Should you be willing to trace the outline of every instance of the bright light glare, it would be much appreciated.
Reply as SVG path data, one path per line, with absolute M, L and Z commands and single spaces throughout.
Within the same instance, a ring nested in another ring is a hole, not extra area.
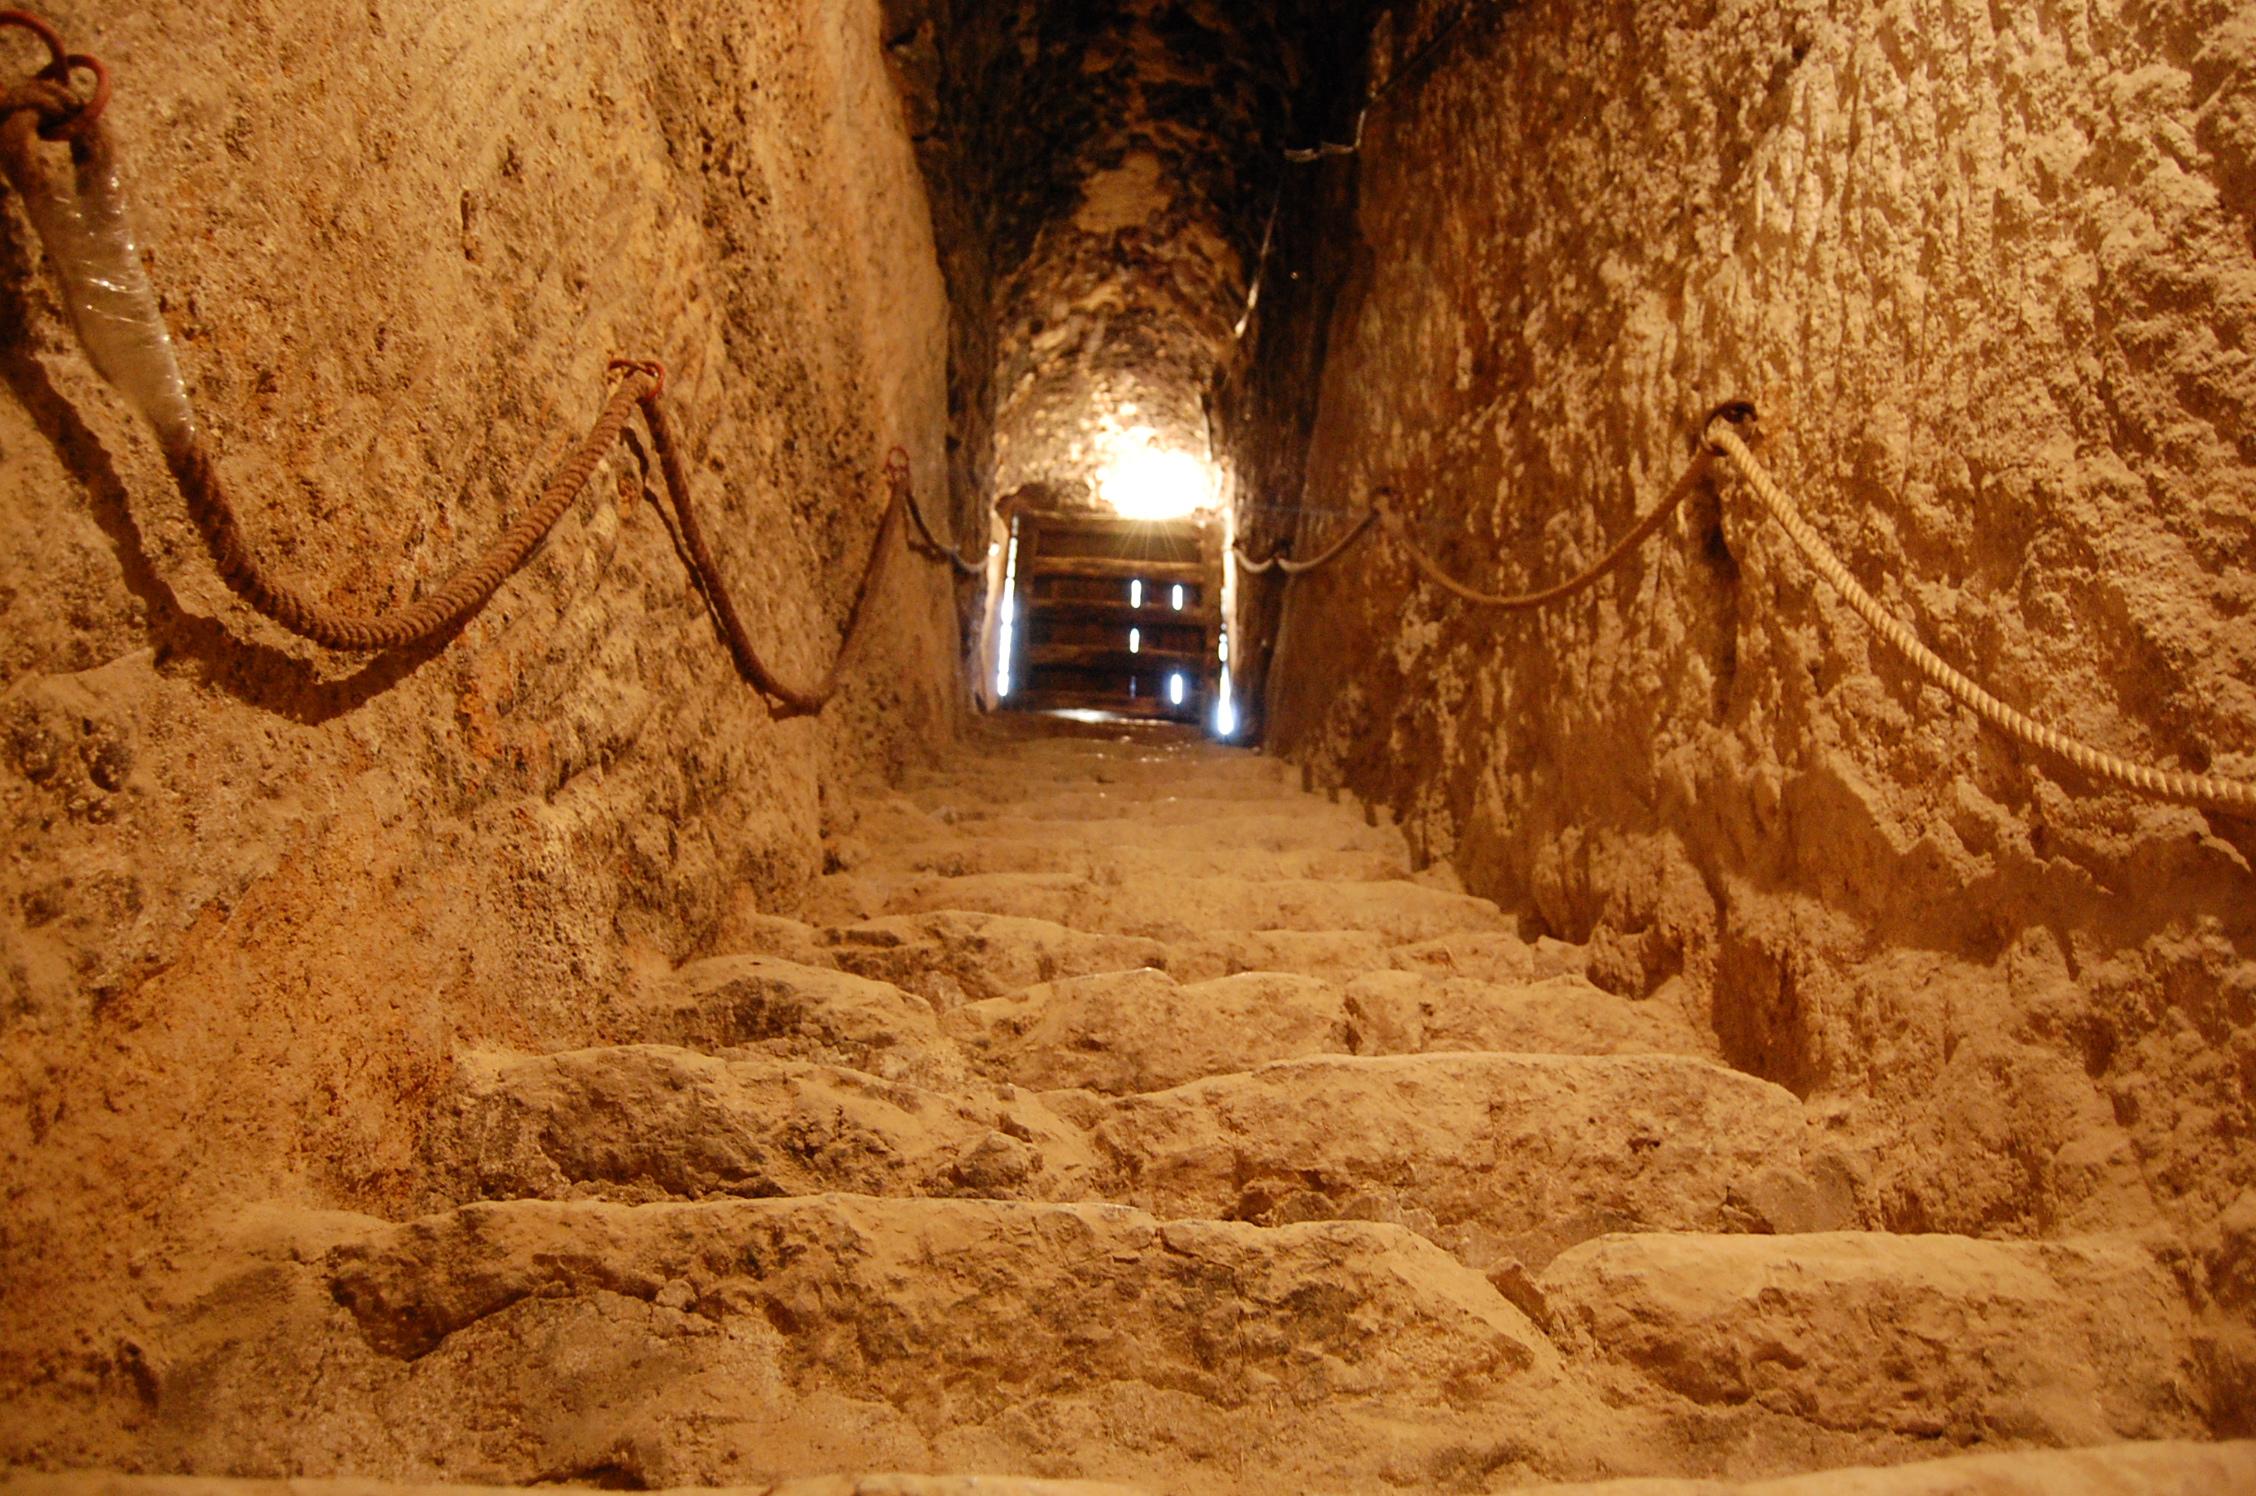
M 1138 608 L 1142 607 L 1143 583 L 1139 578 L 1131 581 L 1130 594 L 1131 608 Z
M 1173 585 L 1172 591 L 1171 606 L 1174 611 L 1180 611 L 1184 608 L 1185 592 L 1183 585 L 1179 583 Z
M 1018 552 L 1018 540 L 1014 523 L 1007 553 L 1004 586 L 999 612 L 996 687 L 997 699 L 1008 698 L 1012 689 L 1011 664 L 1014 639 L 1015 609 L 1015 577 Z
M 1170 704 L 1179 706 L 1184 702 L 1185 686 L 1184 676 L 1180 673 L 1174 673 L 1169 676 L 1168 693 Z
M 1218 694 L 1219 698 L 1214 720 L 1216 736 L 1226 739 L 1234 735 L 1237 728 L 1237 713 L 1232 696 L 1231 674 L 1228 666 L 1224 665 L 1220 674 Z
M 1129 636 L 1129 650 L 1131 654 L 1140 653 L 1140 628 L 1131 628 Z
M 1188 452 L 1160 450 L 1143 443 L 1123 442 L 1098 476 L 1098 491 L 1105 502 L 1124 518 L 1152 521 L 1180 518 L 1210 505 L 1214 499 L 1214 480 L 1209 466 Z

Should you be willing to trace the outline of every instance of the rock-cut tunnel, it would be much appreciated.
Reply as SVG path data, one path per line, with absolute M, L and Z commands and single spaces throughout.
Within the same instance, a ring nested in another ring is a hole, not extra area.
M 2256 1488 L 2256 29 L 2235 0 L 2007 6 L 1980 0 L 994 0 L 374 0 L 350 6 L 52 0 L 0 32 L 0 1494 L 398 1496 L 519 1486 L 955 1496 L 1131 1492 L 2208 1493 Z

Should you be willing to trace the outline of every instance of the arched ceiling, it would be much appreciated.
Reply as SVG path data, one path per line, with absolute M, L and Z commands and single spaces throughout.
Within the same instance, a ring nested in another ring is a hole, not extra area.
M 977 205 L 990 273 L 994 490 L 1002 495 L 1039 485 L 1055 503 L 1085 495 L 1108 457 L 1146 441 L 1157 449 L 1208 455 L 1204 397 L 1228 355 L 1257 262 L 1309 49 L 1361 37 L 1362 0 L 1279 6 L 1238 0 L 1019 1 L 957 9 L 946 37 L 949 150 L 959 193 Z

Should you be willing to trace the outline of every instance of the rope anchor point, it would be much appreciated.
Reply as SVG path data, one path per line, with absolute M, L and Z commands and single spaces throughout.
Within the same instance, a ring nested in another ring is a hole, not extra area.
M 643 395 L 644 400 L 654 398 L 663 392 L 666 384 L 667 374 L 664 364 L 657 359 L 627 358 L 622 357 L 609 360 L 606 367 L 607 373 L 627 372 L 644 374 L 654 381 L 652 388 Z
M 107 67 L 95 55 L 70 51 L 54 24 L 31 12 L 13 9 L 0 9 L 0 30 L 16 29 L 28 32 L 47 50 L 49 61 L 31 76 L 35 79 L 58 86 L 70 99 L 66 105 L 49 100 L 33 104 L 29 95 L 22 97 L 25 107 L 34 107 L 41 117 L 36 133 L 47 141 L 83 141 L 101 117 L 111 98 L 111 81 Z M 82 99 L 68 93 L 71 76 L 79 71 L 91 74 L 93 82 L 92 92 Z
M 1714 456 L 1728 455 L 1710 434 L 1716 422 L 1720 420 L 1743 429 L 1743 438 L 1752 437 L 1759 439 L 1759 431 L 1755 428 L 1760 416 L 1753 401 L 1742 398 L 1732 398 L 1717 403 L 1708 410 L 1699 423 L 1695 445 Z

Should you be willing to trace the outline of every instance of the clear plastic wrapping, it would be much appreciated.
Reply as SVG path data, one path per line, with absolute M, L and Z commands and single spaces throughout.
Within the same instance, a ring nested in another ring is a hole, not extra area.
M 73 324 L 93 366 L 141 412 L 170 451 L 185 447 L 195 436 L 195 417 L 183 385 L 175 352 L 131 231 L 126 196 L 114 153 L 97 133 L 91 148 L 79 150 L 68 188 L 49 177 L 41 190 L 25 193 L 25 206 L 61 286 Z

